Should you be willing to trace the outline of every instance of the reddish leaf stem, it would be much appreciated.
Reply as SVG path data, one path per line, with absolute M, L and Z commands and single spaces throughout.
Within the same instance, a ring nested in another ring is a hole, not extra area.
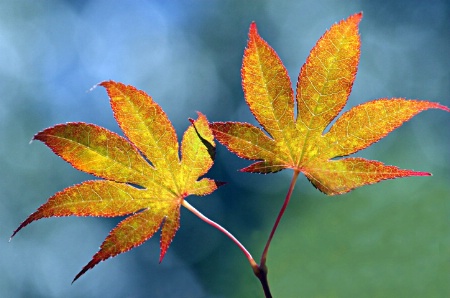
M 229 232 L 223 227 L 217 223 L 208 218 L 195 208 L 191 205 L 185 200 L 183 200 L 182 205 L 201 219 L 210 225 L 217 229 L 223 233 L 235 243 L 241 250 L 244 254 L 248 260 L 254 272 L 256 271 L 254 270 L 259 270 L 259 268 L 257 264 L 251 255 L 245 247 Z
M 219 224 L 211 220 L 205 216 L 199 211 L 185 200 L 183 200 L 182 205 L 201 219 L 210 225 L 217 229 L 223 233 L 235 243 L 241 250 L 244 254 L 248 260 L 252 268 L 254 273 L 260 281 L 265 294 L 265 298 L 272 298 L 272 297 L 267 280 L 267 269 L 264 264 L 264 267 L 258 266 L 256 262 L 246 248 L 229 232 Z
M 186 201 L 183 201 L 182 205 L 201 219 L 210 225 L 217 229 L 223 233 L 235 243 L 241 250 L 244 254 L 248 260 L 252 268 L 255 275 L 260 281 L 263 288 L 264 292 L 266 298 L 272 298 L 267 278 L 268 269 L 266 263 L 267 256 L 271 241 L 281 220 L 282 217 L 289 202 L 296 183 L 296 181 L 299 175 L 299 171 L 295 171 L 291 181 L 290 186 L 283 204 L 277 217 L 264 249 L 263 253 L 261 258 L 260 265 L 257 264 L 251 255 L 243 245 L 229 232 L 219 224 L 211 220 L 205 216 L 195 208 Z
M 267 276 L 268 270 L 266 264 L 267 256 L 270 244 L 278 226 L 289 202 L 296 183 L 296 181 L 299 175 L 299 171 L 295 171 L 293 176 L 284 202 L 277 217 L 271 232 L 268 239 L 262 255 L 259 267 L 259 271 L 256 275 L 260 280 L 263 286 L 266 285 L 268 291 L 268 285 Z M 271 297 L 272 296 L 267 296 L 266 289 L 264 289 L 267 297 Z M 269 293 L 270 295 L 270 290 Z
M 277 217 L 271 232 L 268 239 L 262 255 L 260 263 L 260 267 L 265 267 L 265 265 L 269 248 L 272 239 L 278 226 L 281 219 L 289 202 L 296 183 L 296 181 L 298 177 L 300 172 L 298 171 L 294 171 L 294 174 L 291 181 L 290 186 L 288 191 L 284 202 Z

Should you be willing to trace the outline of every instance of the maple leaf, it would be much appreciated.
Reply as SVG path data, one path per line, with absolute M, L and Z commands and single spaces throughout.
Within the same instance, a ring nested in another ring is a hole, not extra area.
M 358 25 L 362 17 L 362 13 L 357 13 L 331 27 L 319 40 L 310 53 L 299 74 L 296 93 L 297 117 L 294 116 L 294 95 L 287 71 L 275 51 L 258 34 L 256 24 L 252 22 L 249 32 L 249 39 L 244 55 L 242 69 L 242 83 L 246 101 L 253 115 L 267 133 L 257 127 L 247 123 L 233 122 L 215 122 L 210 124 L 216 139 L 239 157 L 258 161 L 241 170 L 246 172 L 271 173 L 290 168 L 297 172 L 303 172 L 312 184 L 324 193 L 331 195 L 343 194 L 357 187 L 399 177 L 432 175 L 428 173 L 401 169 L 375 161 L 357 157 L 351 158 L 334 159 L 352 154 L 373 144 L 420 112 L 431 108 L 449 111 L 449 108 L 437 103 L 399 98 L 373 100 L 352 108 L 337 119 L 328 132 L 323 131 L 340 112 L 346 103 L 354 81 L 360 56 L 360 40 L 358 32 Z
M 55 216 L 100 216 L 107 217 L 131 215 L 122 221 L 112 230 L 90 262 L 76 275 L 74 281 L 101 261 L 127 251 L 145 242 L 161 227 L 160 254 L 161 262 L 179 226 L 180 207 L 187 195 L 205 195 L 214 191 L 221 184 L 207 178 L 197 180 L 206 173 L 213 164 L 213 152 L 215 145 L 206 117 L 201 112 L 184 134 L 181 146 L 181 161 L 179 155 L 179 146 L 174 128 L 162 109 L 145 93 L 132 87 L 111 81 L 100 83 L 107 90 L 115 118 L 127 139 L 99 126 L 83 123 L 70 123 L 57 125 L 36 134 L 33 139 L 42 141 L 58 155 L 77 169 L 105 179 L 88 181 L 67 188 L 57 193 L 21 224 L 14 232 L 12 237 L 25 226 L 38 219 Z

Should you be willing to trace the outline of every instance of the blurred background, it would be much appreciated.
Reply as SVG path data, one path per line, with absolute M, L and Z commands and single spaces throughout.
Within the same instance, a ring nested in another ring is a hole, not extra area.
M 362 52 L 358 75 L 346 108 L 380 97 L 401 97 L 432 100 L 450 106 L 450 3 L 446 0 L 414 1 L 344 1 L 328 0 L 306 1 L 100 1 L 0 1 L 0 297 L 263 297 L 260 285 L 242 253 L 229 239 L 190 213 L 182 210 L 180 228 L 163 262 L 159 264 L 158 236 L 137 248 L 100 264 L 71 285 L 72 279 L 91 258 L 108 233 L 122 218 L 60 218 L 44 219 L 28 226 L 8 244 L 8 238 L 17 226 L 59 189 L 93 178 L 72 168 L 39 142 L 29 143 L 35 133 L 54 124 L 72 121 L 95 123 L 121 134 L 113 117 L 104 88 L 88 89 L 101 81 L 111 79 L 136 86 L 151 95 L 165 110 L 180 136 L 199 109 L 212 121 L 254 121 L 244 101 L 241 85 L 240 69 L 250 23 L 256 21 L 261 34 L 278 53 L 288 70 L 294 86 L 300 68 L 317 39 L 334 23 L 360 11 L 365 12 L 361 24 Z M 269 280 L 274 297 L 450 297 L 450 167 L 449 114 L 433 109 L 417 116 L 384 139 L 356 155 L 406 168 L 432 172 L 434 176 L 399 179 L 361 188 L 342 196 L 328 197 L 313 188 L 303 176 L 299 179 L 291 202 L 275 236 L 268 258 Z M 284 199 L 292 173 L 288 170 L 269 175 L 246 174 L 236 171 L 250 163 L 235 157 L 218 144 L 217 161 L 208 176 L 229 183 L 207 197 L 188 197 L 190 203 L 233 233 L 258 261 L 272 225 Z

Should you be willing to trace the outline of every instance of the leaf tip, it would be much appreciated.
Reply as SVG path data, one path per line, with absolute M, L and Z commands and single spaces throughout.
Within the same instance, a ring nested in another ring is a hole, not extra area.
M 43 132 L 44 131 L 39 131 L 41 132 L 36 133 L 29 142 L 30 145 L 33 141 L 37 140 L 40 140 L 40 137 Z
M 31 215 L 24 221 L 19 225 L 19 227 L 15 229 L 10 237 L 9 242 L 11 242 L 12 238 L 22 229 L 29 224 L 35 220 L 36 220 L 35 216 L 36 212 Z
M 432 173 L 427 172 L 423 172 L 411 171 L 410 175 L 413 176 L 432 176 Z
M 359 12 L 354 14 L 350 16 L 347 20 L 348 21 L 349 21 L 357 25 L 358 25 L 361 20 L 363 16 L 363 12 L 361 11 Z
M 40 131 L 33 136 L 29 143 L 31 144 L 33 141 L 37 140 L 42 142 L 45 143 L 46 138 L 46 134 L 47 136 L 49 132 L 51 132 L 55 127 L 59 127 L 65 124 L 58 124 L 52 127 L 47 128 L 41 131 Z
M 164 251 L 161 251 L 159 261 L 159 263 L 160 265 L 165 255 L 166 251 L 162 252 Z
M 259 36 L 257 26 L 255 21 L 253 21 L 250 25 L 248 36 L 249 40 L 255 39 L 254 38 Z
M 363 12 L 361 11 L 359 12 L 349 16 L 347 19 L 344 19 L 339 22 L 340 25 L 342 25 L 346 24 L 346 26 L 358 27 L 359 24 L 363 16 Z
M 127 89 L 127 87 L 132 87 L 130 86 L 126 86 L 125 84 L 118 82 L 116 82 L 112 80 L 107 80 L 109 81 L 103 81 L 97 84 L 105 88 L 109 97 L 112 98 L 119 92 L 120 93 Z M 135 89 L 133 86 L 132 89 Z
M 440 109 L 445 111 L 450 112 L 450 108 L 444 105 L 442 105 L 438 103 L 436 103 L 435 108 Z
M 218 188 L 227 184 L 227 182 L 222 181 L 218 181 L 214 180 L 214 182 L 217 188 Z
M 19 227 L 18 229 L 14 230 L 8 241 L 9 242 L 11 242 L 13 238 L 17 233 L 20 229 Z
M 73 284 L 79 277 L 85 273 L 85 270 L 83 273 L 83 270 L 79 272 L 72 281 L 71 284 Z
M 100 85 L 101 86 L 105 88 L 107 88 L 112 85 L 117 84 L 115 81 L 109 80 L 107 81 L 103 81 L 95 85 L 96 86 Z
M 76 275 L 71 284 L 72 284 L 78 279 L 85 273 L 89 270 L 93 268 L 94 266 L 100 262 L 100 260 L 99 259 L 95 259 L 95 255 L 94 258 L 85 266 L 83 268 L 80 272 Z

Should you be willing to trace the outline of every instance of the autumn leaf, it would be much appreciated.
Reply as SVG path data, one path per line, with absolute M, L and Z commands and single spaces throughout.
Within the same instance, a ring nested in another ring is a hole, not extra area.
M 147 94 L 131 86 L 109 81 L 100 84 L 107 90 L 115 117 L 127 139 L 99 126 L 83 123 L 70 123 L 57 125 L 36 134 L 33 139 L 43 142 L 58 155 L 77 169 L 105 179 L 88 181 L 67 188 L 57 193 L 21 224 L 14 232 L 12 236 L 27 225 L 38 219 L 55 216 L 99 216 L 108 217 L 129 215 L 112 230 L 90 262 L 76 276 L 74 281 L 87 271 L 100 262 L 136 247 L 152 237 L 161 227 L 160 260 L 162 260 L 179 226 L 180 207 L 188 195 L 205 195 L 214 191 L 220 184 L 207 178 L 197 180 L 206 173 L 213 164 L 214 139 L 206 118 L 203 114 L 198 113 L 198 119 L 194 121 L 184 134 L 181 145 L 181 161 L 179 155 L 179 146 L 174 128 L 164 112 Z
M 320 190 L 329 195 L 343 194 L 357 187 L 399 177 L 432 175 L 428 173 L 401 169 L 375 161 L 357 157 L 334 159 L 349 155 L 367 147 L 376 142 L 420 112 L 429 109 L 440 109 L 450 112 L 449 108 L 437 103 L 399 98 L 374 100 L 357 106 L 344 113 L 331 127 L 329 131 L 325 132 L 326 127 L 340 112 L 346 103 L 356 75 L 360 54 L 360 40 L 358 32 L 358 25 L 362 17 L 362 13 L 358 13 L 332 26 L 319 40 L 310 53 L 299 74 L 295 99 L 287 71 L 275 51 L 259 36 L 255 22 L 250 26 L 249 39 L 244 55 L 242 69 L 242 83 L 246 101 L 252 113 L 265 131 L 248 123 L 232 122 L 214 122 L 211 126 L 216 139 L 241 158 L 258 161 L 241 171 L 260 173 L 272 173 L 288 168 L 304 173 L 311 183 Z M 295 103 L 297 108 L 296 120 L 294 108 Z

